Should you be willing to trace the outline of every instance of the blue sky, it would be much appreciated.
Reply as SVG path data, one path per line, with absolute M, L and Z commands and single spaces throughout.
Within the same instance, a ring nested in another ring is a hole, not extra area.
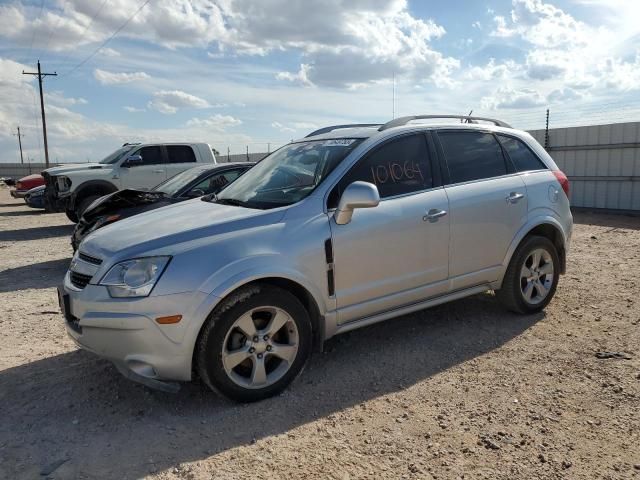
M 46 70 L 60 74 L 45 80 L 50 156 L 54 162 L 96 161 L 126 141 L 206 141 L 222 152 L 267 151 L 322 125 L 347 122 L 385 122 L 393 115 L 393 77 L 396 85 L 395 116 L 422 113 L 473 113 L 502 118 L 521 128 L 542 128 L 547 107 L 551 110 L 551 126 L 640 120 L 640 2 L 617 0 L 408 1 L 402 0 L 151 0 L 134 15 L 145 0 L 8 0 L 0 4 L 0 162 L 18 161 L 15 126 L 22 126 L 26 155 L 39 162 L 43 157 L 36 81 L 21 74 L 23 68 L 33 72 L 38 57 Z

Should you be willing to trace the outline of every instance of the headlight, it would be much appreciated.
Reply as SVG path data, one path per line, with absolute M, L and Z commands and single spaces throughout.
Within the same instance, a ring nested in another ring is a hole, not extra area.
M 65 192 L 69 190 L 71 186 L 71 181 L 68 177 L 64 176 L 61 176 L 57 177 L 57 187 L 59 192 Z
M 107 286 L 110 295 L 117 298 L 126 297 L 144 297 L 148 296 L 161 276 L 170 260 L 170 256 L 138 258 L 121 262 L 112 267 L 98 284 Z

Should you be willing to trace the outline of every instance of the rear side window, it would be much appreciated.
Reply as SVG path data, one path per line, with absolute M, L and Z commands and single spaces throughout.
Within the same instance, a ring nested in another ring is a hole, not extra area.
M 501 135 L 498 135 L 499 139 L 515 166 L 517 171 L 521 172 L 534 170 L 547 169 L 543 162 L 531 151 L 529 147 L 519 140 L 514 138 Z
M 377 186 L 381 198 L 391 197 L 427 189 L 433 187 L 433 181 L 426 140 L 423 134 L 402 137 L 384 144 L 362 159 L 347 174 L 339 184 L 342 189 L 356 181 L 363 181 L 372 183 Z
M 160 146 L 146 146 L 148 147 L 143 147 L 139 150 L 136 153 L 142 156 L 142 165 L 154 165 L 163 163 L 162 151 Z
M 185 163 L 196 162 L 196 158 L 194 152 L 190 146 L 175 145 L 166 145 L 167 150 L 169 163 Z
M 450 175 L 450 183 L 459 183 L 505 175 L 507 171 L 504 157 L 500 146 L 493 135 L 481 132 L 471 132 L 463 131 L 459 132 L 449 131 L 438 133 L 438 137 L 443 148 Z

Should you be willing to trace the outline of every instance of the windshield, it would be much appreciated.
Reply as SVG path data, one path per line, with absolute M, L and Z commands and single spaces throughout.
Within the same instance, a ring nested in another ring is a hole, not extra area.
M 217 198 L 217 202 L 253 208 L 267 209 L 296 203 L 310 194 L 357 145 L 361 143 L 362 139 L 330 139 L 288 144 L 273 153 L 258 163 L 220 193 Z
M 122 156 L 133 148 L 133 146 L 127 146 L 119 149 L 112 153 L 106 157 L 99 161 L 99 163 L 104 164 L 113 164 L 117 162 Z
M 152 188 L 153 191 L 158 191 L 163 192 L 170 196 L 174 195 L 179 190 L 194 180 L 204 172 L 210 168 L 196 167 L 184 171 L 174 176 Z

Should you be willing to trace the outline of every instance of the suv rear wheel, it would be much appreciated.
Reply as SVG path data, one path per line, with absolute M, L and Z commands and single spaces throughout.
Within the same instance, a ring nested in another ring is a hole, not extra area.
M 75 212 L 78 220 L 81 218 L 85 210 L 97 199 L 101 197 L 101 195 L 89 195 L 78 202 Z
M 311 322 L 307 311 L 295 296 L 282 289 L 264 285 L 256 285 L 244 288 L 231 295 L 216 308 L 203 329 L 196 350 L 198 372 L 205 383 L 211 388 L 236 401 L 247 402 L 257 401 L 275 395 L 285 389 L 302 370 L 311 352 L 312 338 Z
M 548 238 L 537 236 L 530 236 L 525 238 L 516 250 L 507 269 L 501 289 L 495 293 L 497 297 L 509 310 L 520 313 L 533 313 L 543 310 L 554 296 L 560 274 L 560 260 L 555 246 Z

